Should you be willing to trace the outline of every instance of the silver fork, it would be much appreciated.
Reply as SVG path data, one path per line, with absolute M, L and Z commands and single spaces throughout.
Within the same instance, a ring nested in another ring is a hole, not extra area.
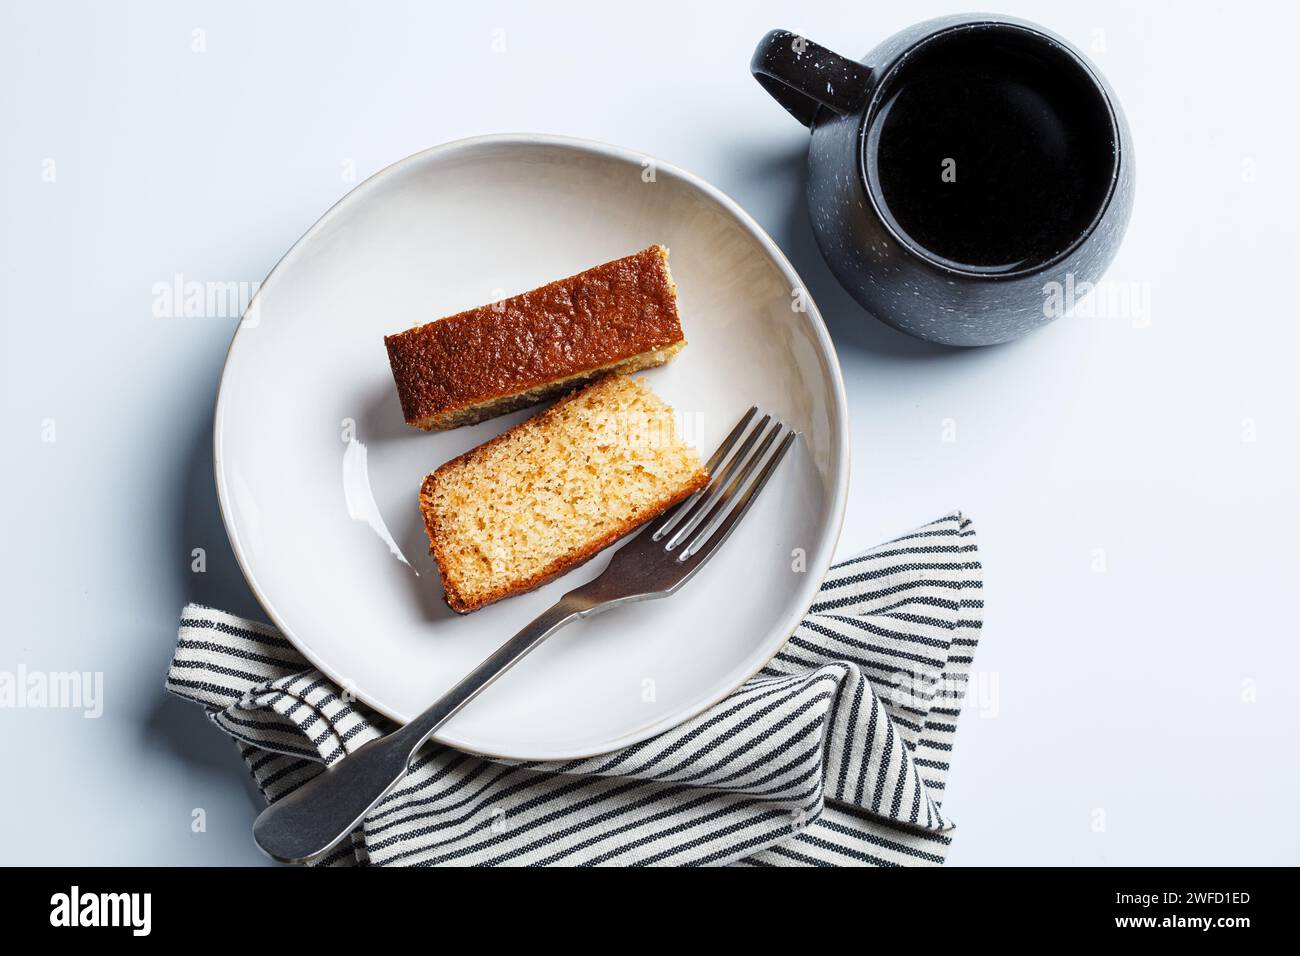
M 267 808 L 255 820 L 253 831 L 257 844 L 272 858 L 285 862 L 306 862 L 323 854 L 359 826 L 364 817 L 408 772 L 410 760 L 434 731 L 559 628 L 572 621 L 626 602 L 667 597 L 674 593 L 704 565 L 737 526 L 790 447 L 797 434 L 765 414 L 750 428 L 759 409 L 753 407 L 744 415 L 706 464 L 712 480 L 702 489 L 650 523 L 615 554 L 602 574 L 563 596 L 421 714 L 391 734 L 372 741 Z M 770 456 L 768 451 L 781 433 L 785 434 Z

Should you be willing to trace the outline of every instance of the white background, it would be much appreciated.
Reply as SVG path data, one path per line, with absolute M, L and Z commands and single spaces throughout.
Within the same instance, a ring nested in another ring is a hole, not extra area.
M 0 710 L 0 863 L 258 863 L 248 830 L 258 804 L 233 747 L 195 708 L 161 692 L 180 608 L 188 599 L 258 615 L 229 551 L 214 500 L 209 451 L 212 403 L 234 319 L 156 319 L 152 286 L 173 279 L 254 282 L 351 183 L 422 147 L 479 133 L 533 131 L 589 137 L 634 148 L 703 175 L 746 207 L 792 258 L 828 321 L 843 365 L 852 416 L 853 474 L 842 555 L 959 507 L 976 520 L 986 569 L 987 620 L 944 805 L 958 822 L 952 864 L 1300 863 L 1300 837 L 1288 821 L 1296 790 L 1297 638 L 1297 327 L 1293 289 L 1297 240 L 1296 6 L 1284 3 L 1002 3 L 1000 11 L 1042 22 L 1088 52 L 1116 88 L 1135 136 L 1138 181 L 1133 224 L 1108 279 L 1150 295 L 1144 313 L 1069 318 L 1010 346 L 956 352 L 919 343 L 874 322 L 839 289 L 815 250 L 802 193 L 807 134 L 748 77 L 747 60 L 765 30 L 785 26 L 853 57 L 915 20 L 963 9 L 954 3 L 803 3 L 508 4 L 6 3 L 0 10 L 0 270 L 3 281 L 3 612 L 0 669 L 103 671 L 107 707 L 98 721 L 64 710 Z M 190 572 L 191 549 L 207 549 L 207 573 Z M 194 808 L 206 811 L 207 832 L 191 832 Z M 42 442 L 45 420 L 54 419 L 56 442 Z

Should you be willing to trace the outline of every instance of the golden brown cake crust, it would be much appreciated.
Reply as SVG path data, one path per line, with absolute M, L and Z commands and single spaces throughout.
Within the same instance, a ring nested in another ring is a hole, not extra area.
M 584 377 L 646 353 L 664 353 L 650 357 L 655 365 L 667 360 L 684 341 L 666 249 L 658 245 L 503 301 L 476 308 L 384 338 L 406 423 L 423 428 L 451 427 L 475 419 L 457 412 L 497 402 L 502 410 L 510 410 L 510 403 L 499 400 L 531 390 L 549 398 L 544 386 L 566 379 L 578 385 Z
M 470 597 L 462 594 L 447 572 L 450 562 L 441 546 L 443 538 L 440 532 L 435 504 L 435 492 L 440 476 L 504 440 L 515 430 L 554 415 L 565 403 L 577 399 L 581 393 L 572 393 L 534 418 L 525 421 L 443 464 L 423 480 L 419 495 L 419 501 L 432 556 L 438 566 L 447 604 L 457 613 L 466 614 L 507 597 L 535 590 L 585 562 L 636 528 L 684 500 L 707 484 L 711 476 L 704 468 L 700 469 L 689 484 L 658 502 L 646 507 L 627 521 L 582 548 L 558 558 L 537 573 L 517 582 L 513 586 L 495 588 L 480 596 Z

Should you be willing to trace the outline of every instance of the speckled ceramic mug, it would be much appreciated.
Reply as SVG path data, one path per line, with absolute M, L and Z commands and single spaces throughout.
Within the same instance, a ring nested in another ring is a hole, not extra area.
M 1060 293 L 1097 282 L 1113 258 L 1125 231 L 1132 207 L 1134 167 L 1128 129 L 1114 93 L 1088 60 L 1065 40 L 1034 24 L 1001 16 L 965 15 L 930 20 L 897 33 L 859 61 L 849 60 L 789 31 L 771 31 L 759 44 L 750 66 L 755 77 L 782 106 L 812 130 L 807 195 L 817 241 L 834 274 L 865 308 L 896 329 L 930 341 L 961 347 L 1010 341 L 1060 316 L 1071 297 Z

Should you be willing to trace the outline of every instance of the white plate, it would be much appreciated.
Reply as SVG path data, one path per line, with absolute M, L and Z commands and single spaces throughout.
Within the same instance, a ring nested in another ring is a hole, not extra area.
M 417 489 L 426 472 L 532 414 L 525 411 L 449 432 L 425 434 L 404 425 L 381 336 L 560 278 L 658 242 L 668 246 L 688 345 L 673 363 L 643 374 L 681 416 L 686 437 L 707 455 L 751 403 L 777 414 L 804 434 L 730 541 L 674 598 L 620 607 L 563 629 L 441 729 L 437 740 L 473 752 L 523 759 L 564 759 L 606 752 L 668 730 L 725 696 L 771 659 L 805 612 L 832 557 L 844 512 L 849 460 L 844 389 L 828 333 L 790 264 L 760 227 L 729 198 L 689 173 L 621 148 L 552 136 L 502 135 L 453 142 L 403 159 L 360 185 L 325 214 L 272 270 L 234 336 L 223 374 L 215 418 L 214 455 L 218 496 L 235 555 L 268 616 L 310 661 L 361 700 L 400 722 L 417 714 L 540 611 L 605 567 L 608 552 L 542 589 L 460 617 L 447 609 L 418 513 Z

